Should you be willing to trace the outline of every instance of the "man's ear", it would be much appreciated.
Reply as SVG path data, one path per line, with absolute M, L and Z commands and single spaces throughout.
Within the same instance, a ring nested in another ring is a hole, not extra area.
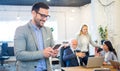
M 31 12 L 33 17 L 37 16 L 36 15 L 36 12 L 34 11 Z

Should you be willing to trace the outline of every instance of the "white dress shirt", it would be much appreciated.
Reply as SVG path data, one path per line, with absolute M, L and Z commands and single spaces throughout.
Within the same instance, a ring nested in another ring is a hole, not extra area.
M 75 54 L 75 52 L 74 51 L 78 50 L 76 49 L 78 48 L 74 49 L 71 47 L 73 46 L 70 47 L 73 53 Z M 78 56 L 77 55 L 77 60 L 80 67 L 80 60 Z

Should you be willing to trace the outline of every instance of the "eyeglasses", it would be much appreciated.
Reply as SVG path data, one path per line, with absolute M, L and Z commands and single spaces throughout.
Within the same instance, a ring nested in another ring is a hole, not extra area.
M 50 15 L 47 15 L 36 12 L 38 14 L 43 18 L 45 18 L 49 19 L 50 17 Z

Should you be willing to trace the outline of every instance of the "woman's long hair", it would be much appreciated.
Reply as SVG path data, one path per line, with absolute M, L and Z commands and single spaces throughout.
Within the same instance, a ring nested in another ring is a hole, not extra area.
M 117 56 L 117 54 L 114 48 L 113 47 L 111 42 L 109 41 L 104 41 L 104 45 L 105 43 L 108 47 L 108 50 L 112 52 Z
M 85 24 L 81 27 L 80 31 L 79 36 L 82 34 L 82 29 L 85 27 L 89 27 Z

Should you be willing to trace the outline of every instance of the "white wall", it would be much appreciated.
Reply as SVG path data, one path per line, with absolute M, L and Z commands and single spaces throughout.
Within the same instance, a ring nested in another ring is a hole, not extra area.
M 113 44 L 113 46 L 116 50 L 118 54 L 118 58 L 120 62 L 120 57 L 119 52 L 120 54 L 119 46 L 120 48 L 120 42 L 119 44 L 120 40 L 120 32 L 119 34 L 120 30 L 120 0 L 92 0 L 92 7 L 94 14 L 93 13 L 94 19 L 94 21 L 97 25 L 98 27 L 99 25 L 106 26 L 107 24 L 108 28 L 108 38 Z
M 59 25 L 58 30 L 59 34 L 58 32 L 59 41 L 62 42 L 64 40 L 70 40 L 70 39 L 75 37 L 78 32 L 79 32 L 81 24 L 88 24 L 89 26 L 91 19 L 91 10 L 90 12 L 91 8 L 90 10 L 90 5 L 85 5 L 87 6 L 79 7 L 51 7 L 50 12 L 51 14 L 57 17 L 56 19 L 58 22 L 58 27 Z
M 114 44 L 116 48 L 118 56 L 119 62 L 120 60 L 120 53 L 119 55 L 120 51 L 120 48 L 119 50 L 120 46 L 120 42 L 119 44 L 120 40 L 120 0 L 115 0 L 116 4 L 115 2 L 115 13 L 114 11 L 115 15 L 115 18 L 114 16 L 115 20 L 115 29 L 114 40 Z
M 57 42 L 61 42 L 65 40 L 68 40 L 75 37 L 75 35 L 79 32 L 81 24 L 87 24 L 89 26 L 90 34 L 92 35 L 92 39 L 95 40 L 100 40 L 99 37 L 96 37 L 99 35 L 97 30 L 99 25 L 106 26 L 107 24 L 108 28 L 108 39 L 112 41 L 114 48 L 117 50 L 119 59 L 120 62 L 120 54 L 119 56 L 120 49 L 119 51 L 120 43 L 119 45 L 120 39 L 120 7 L 120 0 L 92 0 L 92 4 L 90 4 L 80 7 L 50 7 L 50 15 L 52 16 L 52 20 L 53 20 L 57 21 L 58 29 L 58 38 Z M 10 6 L 0 5 L 0 21 L 3 20 L 7 21 L 14 20 L 18 20 L 17 17 L 18 16 L 20 17 L 20 21 L 21 20 L 29 21 L 31 18 L 31 6 Z M 110 4 L 109 6 L 104 6 L 102 5 L 107 5 Z M 114 2 L 111 4 L 109 3 Z M 100 1 L 102 2 L 100 3 L 99 1 Z M 90 32 L 93 31 L 95 32 Z M 25 23 L 26 25 L 26 22 Z
M 91 5 L 90 4 L 80 7 L 50 7 L 50 10 L 51 20 L 57 21 L 58 29 L 58 40 L 55 42 L 61 42 L 65 40 L 65 41 L 71 39 L 71 38 L 75 38 L 76 34 L 79 32 L 81 24 L 86 24 L 90 25 L 91 23 Z M 3 5 L 3 7 L 1 4 L 0 9 L 0 22 L 2 19 L 2 21 L 6 20 L 4 21 L 17 20 L 22 20 L 29 21 L 31 18 L 31 6 L 7 6 Z M 18 15 L 21 18 L 17 19 Z M 25 24 L 27 23 L 26 21 Z

